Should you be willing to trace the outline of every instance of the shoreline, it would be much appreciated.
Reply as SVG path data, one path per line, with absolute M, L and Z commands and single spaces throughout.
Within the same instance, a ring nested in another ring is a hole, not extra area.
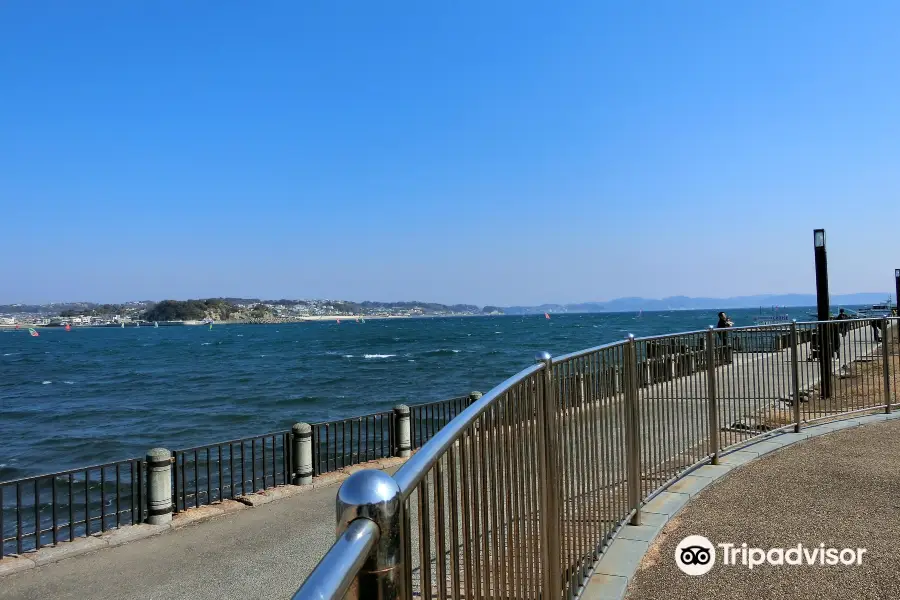
M 320 315 L 291 318 L 245 319 L 234 319 L 214 321 L 212 325 L 236 325 L 243 324 L 280 325 L 296 323 L 304 323 L 344 321 L 353 322 L 357 320 L 386 320 L 411 319 L 456 318 L 496 316 L 508 316 L 501 315 L 453 314 L 455 315 Z M 18 323 L 19 330 L 25 330 L 29 328 L 42 329 L 64 329 L 64 326 L 26 323 Z M 202 321 L 189 320 L 174 326 L 191 327 L 209 325 Z M 118 325 L 107 325 L 72 325 L 72 329 L 81 328 L 118 328 Z M 0 330 L 16 330 L 16 324 L 0 324 Z M 126 322 L 126 328 L 134 328 L 135 324 Z M 153 327 L 144 323 L 142 327 Z

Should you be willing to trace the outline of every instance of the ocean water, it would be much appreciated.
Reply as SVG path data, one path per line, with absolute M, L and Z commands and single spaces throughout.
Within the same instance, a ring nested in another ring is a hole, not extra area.
M 400 403 L 422 403 L 489 389 L 530 364 L 537 350 L 560 354 L 621 339 L 630 333 L 640 336 L 703 329 L 716 322 L 715 310 L 616 314 L 509 316 L 462 318 L 380 320 L 260 325 L 200 327 L 41 329 L 39 338 L 30 337 L 26 330 L 0 332 L 0 481 L 138 456 L 154 446 L 176 449 L 286 429 L 298 421 L 313 422 L 375 412 Z M 751 325 L 756 310 L 728 311 L 738 325 Z M 791 316 L 803 319 L 806 309 L 792 309 Z

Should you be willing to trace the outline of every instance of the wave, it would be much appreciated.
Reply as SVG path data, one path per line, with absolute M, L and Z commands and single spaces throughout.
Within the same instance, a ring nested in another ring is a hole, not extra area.
M 206 346 L 210 345 L 210 342 L 205 342 L 200 344 L 202 345 L 200 346 Z
M 365 354 L 364 357 L 366 359 L 380 359 L 394 357 L 397 355 L 395 354 Z
M 42 381 L 42 385 L 45 385 L 52 384 L 52 381 L 47 380 L 43 380 L 45 381 Z
M 72 381 L 63 381 L 64 384 L 71 385 L 75 383 Z
M 435 349 L 437 350 L 432 350 L 422 353 L 427 356 L 442 356 L 455 354 L 460 352 L 460 350 L 454 349 Z

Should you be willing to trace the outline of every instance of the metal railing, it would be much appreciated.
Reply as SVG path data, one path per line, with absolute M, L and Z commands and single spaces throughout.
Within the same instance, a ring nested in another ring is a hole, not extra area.
M 181 450 L 173 451 L 173 496 L 175 512 L 242 496 L 262 490 L 291 483 L 290 435 L 289 431 L 269 434 Z
M 138 458 L 14 480 L 0 483 L 0 558 L 31 552 L 45 546 L 88 536 L 125 525 L 144 523 L 148 516 L 147 461 Z M 176 513 L 295 482 L 298 466 L 293 453 L 292 431 L 288 430 L 172 451 L 171 466 L 172 511 Z M 395 434 L 395 410 L 312 424 L 313 443 L 311 448 L 313 475 L 319 475 L 368 461 L 400 455 L 399 441 Z M 412 450 L 421 447 L 480 393 L 440 401 L 413 405 L 409 409 Z
M 0 483 L 0 557 L 13 554 L 21 554 L 64 541 L 69 541 L 122 526 L 143 522 L 146 512 L 144 488 L 144 468 L 142 459 L 130 459 L 122 461 L 87 467 Z
M 640 524 L 642 506 L 684 474 L 756 439 L 822 419 L 875 410 L 890 411 L 897 402 L 898 319 L 880 319 L 731 328 L 627 340 L 553 358 L 542 353 L 535 364 L 514 375 L 465 408 L 390 477 L 381 471 L 363 470 L 348 477 L 338 492 L 338 539 L 293 598 L 299 599 L 384 598 L 578 598 L 597 561 L 624 524 Z
M 350 418 L 312 424 L 313 462 L 314 475 L 319 475 L 368 461 L 396 456 L 398 442 L 395 429 L 396 413 L 391 410 Z M 442 427 L 461 412 L 479 394 L 475 392 L 469 395 L 456 397 L 441 401 L 410 405 L 411 449 L 419 449 Z

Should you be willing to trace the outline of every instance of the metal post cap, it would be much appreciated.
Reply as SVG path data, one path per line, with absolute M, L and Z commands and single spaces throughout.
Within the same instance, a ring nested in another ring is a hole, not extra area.
M 550 353 L 545 351 L 540 352 L 536 353 L 535 358 L 535 362 L 545 362 L 550 361 L 552 357 Z
M 401 510 L 401 490 L 395 479 L 383 471 L 374 469 L 368 469 L 354 473 L 346 479 L 337 492 L 336 501 L 337 519 L 339 526 L 348 524 L 357 518 L 364 517 L 374 521 L 385 534 L 391 520 Z
M 393 411 L 401 415 L 407 415 L 410 413 L 410 409 L 407 405 L 403 404 L 399 404 L 393 407 Z
M 295 423 L 292 427 L 292 433 L 296 435 L 306 434 L 310 434 L 312 432 L 312 428 L 310 424 L 304 422 Z

